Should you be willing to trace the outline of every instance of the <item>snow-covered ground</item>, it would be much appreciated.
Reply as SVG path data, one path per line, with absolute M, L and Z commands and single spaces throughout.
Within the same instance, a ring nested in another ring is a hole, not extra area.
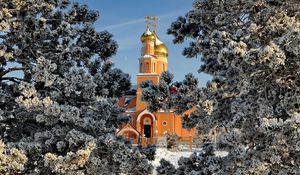
M 200 148 L 193 148 L 192 152 L 191 150 L 190 152 L 187 148 L 183 148 L 182 151 L 174 152 L 170 151 L 165 148 L 160 148 L 159 146 L 156 151 L 155 159 L 156 160 L 152 161 L 152 166 L 153 164 L 154 168 L 153 174 L 156 175 L 156 166 L 157 168 L 160 164 L 159 161 L 163 158 L 171 163 L 176 167 L 174 168 L 178 168 L 178 161 L 180 158 L 181 157 L 188 157 L 194 152 L 200 152 L 203 150 Z M 217 151 L 215 152 L 217 156 L 227 156 L 228 153 L 224 151 Z
M 193 153 L 188 151 L 172 152 L 170 151 L 165 148 L 157 148 L 156 152 L 155 159 L 156 160 L 152 161 L 152 166 L 153 164 L 155 170 L 160 164 L 159 161 L 163 158 L 173 164 L 175 167 L 176 169 L 178 166 L 178 161 L 180 157 L 188 157 Z

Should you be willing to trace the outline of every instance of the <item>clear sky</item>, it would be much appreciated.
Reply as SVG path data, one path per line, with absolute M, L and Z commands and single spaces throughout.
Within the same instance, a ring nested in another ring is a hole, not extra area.
M 185 15 L 192 7 L 193 0 L 73 0 L 81 2 L 79 4 L 87 4 L 90 9 L 96 10 L 100 11 L 100 17 L 95 26 L 98 31 L 107 30 L 114 35 L 113 39 L 117 41 L 119 45 L 117 55 L 113 56 L 113 61 L 117 67 L 122 69 L 125 72 L 130 74 L 131 78 L 132 84 L 136 84 L 136 75 L 138 72 L 138 59 L 140 55 L 141 44 L 140 37 L 146 28 L 146 24 L 144 20 L 144 16 L 155 16 L 159 17 L 157 32 L 160 38 L 167 46 L 169 50 L 169 61 L 168 70 L 175 75 L 175 81 L 181 81 L 187 73 L 192 73 L 200 80 L 200 86 L 204 86 L 210 78 L 208 75 L 196 73 L 201 64 L 200 58 L 188 59 L 181 55 L 183 49 L 189 42 L 179 45 L 174 45 L 172 42 L 172 36 L 165 34 L 172 22 L 176 20 L 178 16 Z

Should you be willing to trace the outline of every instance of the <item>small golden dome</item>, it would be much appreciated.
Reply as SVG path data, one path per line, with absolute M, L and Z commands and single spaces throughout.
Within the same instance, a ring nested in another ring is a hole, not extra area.
M 155 54 L 161 56 L 168 56 L 168 49 L 164 43 L 160 40 L 156 34 L 155 35 Z
M 150 30 L 148 27 L 147 30 L 142 34 L 141 38 L 141 42 L 143 43 L 147 41 L 154 41 L 156 37 L 155 36 Z
M 155 50 L 155 54 L 157 55 L 168 56 L 168 48 L 163 44 L 159 44 L 161 45 L 156 45 Z

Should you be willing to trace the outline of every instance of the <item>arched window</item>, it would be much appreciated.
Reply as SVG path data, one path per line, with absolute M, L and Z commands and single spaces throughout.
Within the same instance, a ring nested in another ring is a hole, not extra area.
M 146 65 L 145 72 L 149 72 L 149 63 L 146 63 Z
M 153 65 L 153 72 L 155 72 L 155 63 L 153 63 L 152 67 Z
M 143 63 L 140 63 L 140 72 L 144 71 L 142 70 L 143 66 Z
M 162 69 L 164 73 L 165 70 L 165 64 L 162 64 Z

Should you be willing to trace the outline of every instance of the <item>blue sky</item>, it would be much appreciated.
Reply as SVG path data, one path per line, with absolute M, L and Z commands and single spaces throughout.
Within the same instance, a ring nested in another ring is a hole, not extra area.
M 90 9 L 96 10 L 100 11 L 100 19 L 96 22 L 95 27 L 98 31 L 107 30 L 114 35 L 114 40 L 118 41 L 119 47 L 117 55 L 113 56 L 113 61 L 117 67 L 122 69 L 125 72 L 130 74 L 131 78 L 132 84 L 136 84 L 136 75 L 138 72 L 138 59 L 140 55 L 141 44 L 140 39 L 141 34 L 146 30 L 146 24 L 143 17 L 148 16 L 155 16 L 159 17 L 157 32 L 161 40 L 166 44 L 169 49 L 169 65 L 168 70 L 175 75 L 175 81 L 179 81 L 183 79 L 186 74 L 190 72 L 199 78 L 200 86 L 204 86 L 209 79 L 210 79 L 208 75 L 196 73 L 201 64 L 200 58 L 190 59 L 185 58 L 181 53 L 183 49 L 189 42 L 179 45 L 174 45 L 172 42 L 172 36 L 166 34 L 167 30 L 173 21 L 175 21 L 178 16 L 183 15 L 191 9 L 192 7 L 193 0 L 79 0 L 80 4 L 87 4 Z

